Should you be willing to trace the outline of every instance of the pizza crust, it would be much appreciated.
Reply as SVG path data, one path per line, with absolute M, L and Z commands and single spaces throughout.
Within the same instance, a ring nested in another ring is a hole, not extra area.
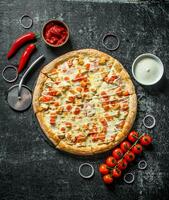
M 45 134 L 54 145 L 57 146 L 59 144 L 60 140 L 56 133 L 50 128 L 48 126 L 44 119 L 43 114 L 43 112 L 37 112 L 36 115 L 37 118 L 41 128 Z
M 58 149 L 61 150 L 65 151 L 69 153 L 71 153 L 77 155 L 83 155 L 81 156 L 87 155 L 91 155 L 93 154 L 92 149 L 91 147 L 82 147 L 78 146 L 80 147 L 73 145 L 75 146 L 67 144 L 66 142 L 62 140 L 62 142 L 61 140 L 57 146 Z
M 73 51 L 66 54 L 57 58 L 51 62 L 42 69 L 37 81 L 34 91 L 33 96 L 33 108 L 40 125 L 42 129 L 46 135 L 54 144 L 59 150 L 61 150 L 78 155 L 90 155 L 104 152 L 109 150 L 113 148 L 119 144 L 120 142 L 126 138 L 129 132 L 133 125 L 136 116 L 137 110 L 137 99 L 134 86 L 131 80 L 129 75 L 120 62 L 108 55 L 102 52 L 98 51 L 94 49 L 83 49 L 81 50 Z M 107 143 L 91 146 L 82 147 L 75 145 L 71 145 L 67 143 L 64 139 L 60 139 L 54 131 L 48 126 L 43 117 L 43 111 L 41 107 L 40 108 L 39 99 L 40 95 L 43 89 L 43 85 L 44 83 L 48 77 L 48 73 L 54 68 L 56 68 L 59 64 L 64 62 L 71 58 L 78 57 L 86 55 L 86 54 L 91 56 L 92 55 L 95 57 L 104 57 L 105 60 L 109 60 L 110 62 L 113 66 L 116 72 L 126 83 L 126 87 L 129 92 L 130 96 L 129 101 L 129 112 L 122 130 L 118 133 L 117 134 L 114 140 L 114 141 Z
M 40 111 L 42 111 L 42 109 L 39 104 L 39 98 L 43 89 L 43 85 L 46 80 L 47 80 L 47 76 L 43 75 L 45 74 L 40 73 L 38 78 L 37 80 L 36 87 L 34 89 L 33 95 L 33 99 L 32 103 L 34 112 L 36 113 Z

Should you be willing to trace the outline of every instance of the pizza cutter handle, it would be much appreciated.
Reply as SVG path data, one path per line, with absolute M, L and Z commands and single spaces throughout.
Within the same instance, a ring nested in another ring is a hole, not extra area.
M 23 82 L 26 77 L 31 70 L 37 63 L 43 59 L 44 59 L 44 55 L 42 55 L 36 59 L 26 71 L 22 77 L 19 83 L 18 90 L 18 98 L 21 98 L 21 90 Z

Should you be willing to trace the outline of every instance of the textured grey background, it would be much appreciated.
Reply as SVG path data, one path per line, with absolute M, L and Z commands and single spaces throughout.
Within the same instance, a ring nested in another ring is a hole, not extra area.
M 139 102 L 139 108 L 137 118 L 135 124 L 135 129 L 141 132 L 147 131 L 154 137 L 153 147 L 146 151 L 139 159 L 144 158 L 148 163 L 148 168 L 144 171 L 137 170 L 137 162 L 133 163 L 127 171 L 135 173 L 136 181 L 130 185 L 125 184 L 122 180 L 117 181 L 113 186 L 107 187 L 104 185 L 98 172 L 98 166 L 102 161 L 110 152 L 105 154 L 86 158 L 70 155 L 54 149 L 45 142 L 42 136 L 42 133 L 33 114 L 32 108 L 22 113 L 15 112 L 9 108 L 6 102 L 6 91 L 12 85 L 5 82 L 0 75 L 0 200 L 45 200 L 49 199 L 70 200 L 89 200 L 93 199 L 102 200 L 112 199 L 149 200 L 156 198 L 158 200 L 163 200 L 167 199 L 169 187 L 169 130 L 168 126 L 169 122 L 169 86 L 167 80 L 161 91 L 148 91 L 133 80 L 138 94 L 145 95 Z M 34 24 L 31 30 L 40 33 L 43 25 L 49 18 L 56 18 L 64 21 L 69 25 L 71 34 L 70 41 L 62 48 L 53 50 L 45 46 L 45 44 L 39 40 L 38 51 L 33 55 L 29 64 L 39 55 L 43 53 L 47 56 L 44 65 L 58 56 L 71 50 L 83 48 L 95 48 L 103 51 L 119 59 L 131 75 L 131 65 L 133 61 L 139 54 L 147 52 L 154 53 L 162 59 L 166 69 L 166 76 L 169 80 L 169 4 L 162 3 L 154 3 L 146 1 L 140 4 L 106 3 L 107 1 L 100 3 L 73 1 L 38 0 L 30 1 L 22 0 L 4 1 L 0 0 L 0 72 L 7 63 L 17 64 L 21 53 L 24 47 L 8 62 L 6 58 L 6 54 L 12 41 L 21 34 L 27 32 L 19 24 L 19 18 L 24 14 L 28 14 L 33 17 Z M 114 52 L 110 52 L 104 49 L 101 43 L 102 36 L 110 30 L 119 36 L 121 41 L 120 48 Z M 89 180 L 85 180 L 80 177 L 78 173 L 78 166 L 84 162 L 89 162 L 93 164 L 95 169 L 95 176 Z M 149 131 L 144 128 L 142 124 L 142 119 L 147 114 L 153 114 L 158 121 L 154 130 Z M 27 84 L 33 89 L 35 81 L 42 66 L 40 66 L 31 74 Z

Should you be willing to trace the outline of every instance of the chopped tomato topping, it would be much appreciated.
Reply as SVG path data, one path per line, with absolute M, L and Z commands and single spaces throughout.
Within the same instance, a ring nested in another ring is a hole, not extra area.
M 65 126 L 69 128 L 73 127 L 72 126 L 72 123 L 68 122 L 65 122 Z
M 104 79 L 105 82 L 111 84 L 115 81 L 114 80 L 118 78 L 118 76 L 114 75 L 110 76 L 112 77 L 107 77 L 107 75 Z
M 74 114 L 77 115 L 80 113 L 80 108 L 76 107 L 78 108 L 75 108 Z
M 55 125 L 55 117 L 50 117 L 50 123 L 51 125 Z
M 73 108 L 72 107 L 71 105 L 67 105 L 66 107 L 67 111 L 69 111 Z
M 103 133 L 99 133 L 97 137 L 99 138 L 97 139 L 104 141 L 105 139 L 105 134 Z
M 97 134 L 92 134 L 92 141 L 97 141 L 98 139 Z
M 84 142 L 86 139 L 86 137 L 82 135 L 78 135 L 76 138 L 76 142 L 78 143 L 79 142 Z
M 87 86 L 88 84 L 88 82 L 84 80 L 82 80 L 80 84 L 81 84 L 81 88 L 82 86 L 83 88 Z
M 100 122 L 101 122 L 103 126 L 108 126 L 107 122 L 105 118 L 100 118 Z
M 51 96 L 42 96 L 38 99 L 43 102 L 47 102 L 53 99 L 53 97 Z
M 77 88 L 76 86 L 76 90 L 79 92 L 82 92 L 82 87 L 78 86 Z
M 55 107 L 56 106 L 59 106 L 61 104 L 58 102 L 54 102 Z
M 118 76 L 114 75 L 113 75 L 109 78 L 108 83 L 112 84 L 114 81 L 114 80 L 118 78 Z
M 74 101 L 75 103 L 75 96 L 69 96 L 68 98 L 69 102 L 73 103 Z
M 113 120 L 113 116 L 112 116 L 107 113 L 105 114 L 105 118 L 109 121 Z
M 65 82 L 66 81 L 69 81 L 71 79 L 68 77 L 64 77 Z
M 54 67 L 51 71 L 52 74 L 56 73 L 57 71 L 56 67 L 55 69 Z
M 63 127 L 62 126 L 60 130 L 63 132 L 65 132 L 65 128 Z
M 90 90 L 86 87 L 85 86 L 84 91 L 85 93 L 89 91 Z
M 88 63 L 85 65 L 86 69 L 86 70 L 90 70 L 90 64 Z
M 127 103 L 124 103 L 121 105 L 121 109 L 124 111 L 128 110 L 128 108 L 129 108 Z
M 122 91 L 120 87 L 118 88 L 117 88 L 115 92 L 118 96 L 122 96 L 123 92 L 122 94 Z
M 84 129 L 88 129 L 88 124 L 84 124 L 83 127 Z
M 109 111 L 110 107 L 109 105 L 103 105 L 103 107 L 105 111 Z
M 81 80 L 87 79 L 85 78 L 87 77 L 82 74 L 77 74 L 75 78 L 76 79 L 71 80 L 74 82 L 79 81 L 83 81 Z
M 96 141 L 100 140 L 104 141 L 105 139 L 105 134 L 104 133 L 101 133 L 97 134 L 93 134 L 92 137 L 92 141 Z
M 103 101 L 102 104 L 103 107 L 107 105 L 109 105 L 109 101 L 107 100 L 108 101 Z
M 129 94 L 129 92 L 127 91 L 123 91 L 123 95 L 126 96 L 130 95 Z
M 47 94 L 51 96 L 57 96 L 61 93 L 58 91 L 49 91 Z
M 104 91 L 102 91 L 101 94 L 103 96 L 107 96 L 107 93 Z

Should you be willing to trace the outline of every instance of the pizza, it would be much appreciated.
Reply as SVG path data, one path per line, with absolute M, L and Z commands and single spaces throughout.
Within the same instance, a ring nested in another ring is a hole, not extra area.
M 84 49 L 70 52 L 55 59 L 42 69 L 39 76 L 34 90 L 33 99 L 33 108 L 40 125 L 45 134 L 58 149 L 71 153 L 79 155 L 90 155 L 104 152 L 111 149 L 120 143 L 128 134 L 135 120 L 137 109 L 137 99 L 134 86 L 129 75 L 120 62 L 105 53 L 92 49 Z

